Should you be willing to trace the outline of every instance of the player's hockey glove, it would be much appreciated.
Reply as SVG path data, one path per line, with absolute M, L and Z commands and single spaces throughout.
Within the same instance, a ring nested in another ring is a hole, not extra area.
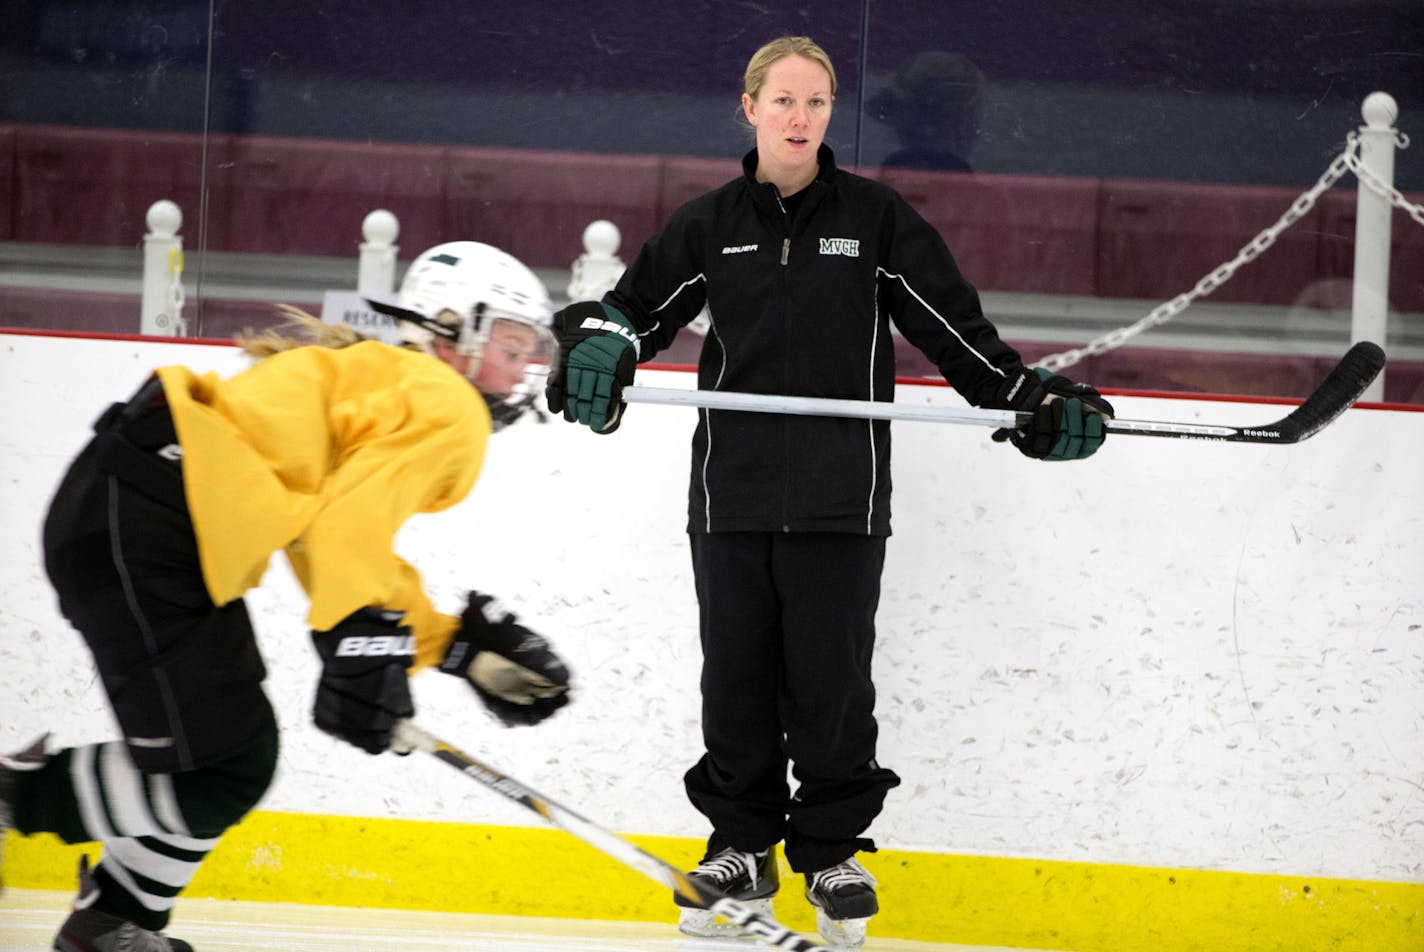
M 393 728 L 399 720 L 411 718 L 414 712 L 407 671 L 414 659 L 414 641 L 410 628 L 402 624 L 403 613 L 363 607 L 329 630 L 311 632 L 323 666 L 315 697 L 314 718 L 317 727 L 370 753 L 378 754 L 390 748 Z
M 467 679 L 480 700 L 507 726 L 534 725 L 552 715 L 568 703 L 569 670 L 543 638 L 517 623 L 516 616 L 492 596 L 472 591 L 458 631 L 440 666 L 441 671 Z
M 1114 410 L 1098 391 L 1089 385 L 1076 383 L 1041 368 L 1019 372 L 1001 387 L 999 397 L 994 403 L 1002 408 L 1032 412 L 1032 417 L 1024 426 L 996 430 L 992 438 L 998 442 L 1009 441 L 1027 457 L 1051 461 L 1086 459 L 1098 450 L 1106 436 L 1105 420 L 1113 418 Z
M 623 388 L 632 384 L 640 347 L 632 323 L 611 305 L 585 301 L 572 304 L 554 314 L 553 331 L 559 343 L 560 364 L 546 385 L 546 400 L 551 413 L 562 412 L 566 421 L 582 423 L 599 433 L 611 433 L 617 429 L 626 405 L 622 398 Z

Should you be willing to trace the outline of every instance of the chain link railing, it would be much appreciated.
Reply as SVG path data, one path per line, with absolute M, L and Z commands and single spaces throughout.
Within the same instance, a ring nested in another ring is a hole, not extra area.
M 1411 216 L 1417 224 L 1424 225 L 1424 205 L 1413 204 L 1397 189 L 1383 182 L 1360 160 L 1357 148 L 1348 148 L 1343 155 L 1349 168 L 1363 184 Z M 1395 146 L 1399 149 L 1409 148 L 1410 140 L 1406 134 L 1397 132 L 1395 138 Z M 1358 135 L 1352 132 L 1348 137 L 1351 147 L 1357 147 Z
M 1346 147 L 1329 165 L 1314 185 L 1295 200 L 1279 220 L 1259 233 L 1230 260 L 1220 265 L 1205 276 L 1191 289 L 1159 305 L 1136 323 L 1111 331 L 1092 340 L 1084 346 L 1045 356 L 1033 364 L 1055 372 L 1078 363 L 1085 357 L 1103 354 L 1120 346 L 1150 328 L 1162 325 L 1184 311 L 1193 302 L 1210 294 L 1232 277 L 1239 268 L 1252 261 L 1274 244 L 1277 238 L 1312 209 L 1321 195 L 1348 172 L 1352 172 L 1362 184 L 1408 213 L 1418 223 L 1424 226 L 1424 206 L 1413 204 L 1399 191 L 1378 179 L 1361 161 L 1359 135 L 1352 131 L 1347 136 Z M 1398 148 L 1408 148 L 1409 140 L 1405 134 L 1397 132 L 1395 142 Z

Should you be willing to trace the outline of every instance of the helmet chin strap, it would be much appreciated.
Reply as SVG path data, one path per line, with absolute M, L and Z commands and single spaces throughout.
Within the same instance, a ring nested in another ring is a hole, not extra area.
M 453 344 L 455 353 L 468 360 L 465 375 L 472 382 L 477 374 L 482 357 L 485 340 L 483 332 L 485 304 L 481 302 L 475 306 L 473 314 L 463 320 L 458 328 L 399 305 L 366 297 L 366 302 L 374 311 L 417 326 L 437 337 Z
M 531 413 L 536 422 L 542 423 L 547 422 L 547 417 L 535 404 L 536 394 L 532 391 L 502 395 L 481 392 L 490 412 L 493 432 L 498 432 L 507 426 L 519 420 L 526 412 Z
M 462 336 L 462 329 L 457 329 L 413 310 L 390 303 L 371 298 L 365 298 L 366 303 L 376 312 L 413 324 L 437 336 L 459 344 Z
M 485 337 L 484 328 L 484 315 L 487 307 L 484 302 L 478 302 L 475 306 L 471 315 L 463 321 L 459 330 L 457 345 L 456 349 L 459 354 L 477 361 L 482 354 Z

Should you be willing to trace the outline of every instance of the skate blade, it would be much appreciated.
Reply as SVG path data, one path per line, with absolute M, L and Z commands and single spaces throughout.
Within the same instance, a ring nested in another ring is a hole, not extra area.
M 679 931 L 686 935 L 698 938 L 755 938 L 751 934 L 744 932 L 740 926 L 719 918 L 709 910 L 693 908 L 681 908 L 678 925 Z M 763 916 L 771 916 L 773 911 L 773 903 L 771 899 L 742 900 L 742 904 L 752 911 Z
M 860 948 L 865 942 L 869 917 L 838 920 L 829 918 L 821 909 L 817 908 L 816 915 L 818 932 L 828 945 L 837 948 Z

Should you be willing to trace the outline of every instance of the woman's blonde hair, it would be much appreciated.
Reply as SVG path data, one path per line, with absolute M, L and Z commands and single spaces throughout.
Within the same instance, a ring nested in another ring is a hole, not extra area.
M 248 328 L 234 336 L 234 340 L 245 353 L 259 360 L 281 352 L 304 346 L 321 346 L 334 349 L 342 348 L 371 339 L 346 325 L 326 323 L 300 308 L 287 304 L 277 304 L 277 309 L 287 320 L 279 327 L 258 331 Z
M 836 73 L 828 55 L 817 43 L 805 36 L 782 36 L 768 42 L 755 52 L 749 61 L 744 76 L 744 93 L 755 101 L 765 81 L 768 71 L 773 64 L 787 56 L 798 55 L 814 61 L 823 66 L 829 74 L 831 86 L 830 92 L 833 97 L 837 87 Z

